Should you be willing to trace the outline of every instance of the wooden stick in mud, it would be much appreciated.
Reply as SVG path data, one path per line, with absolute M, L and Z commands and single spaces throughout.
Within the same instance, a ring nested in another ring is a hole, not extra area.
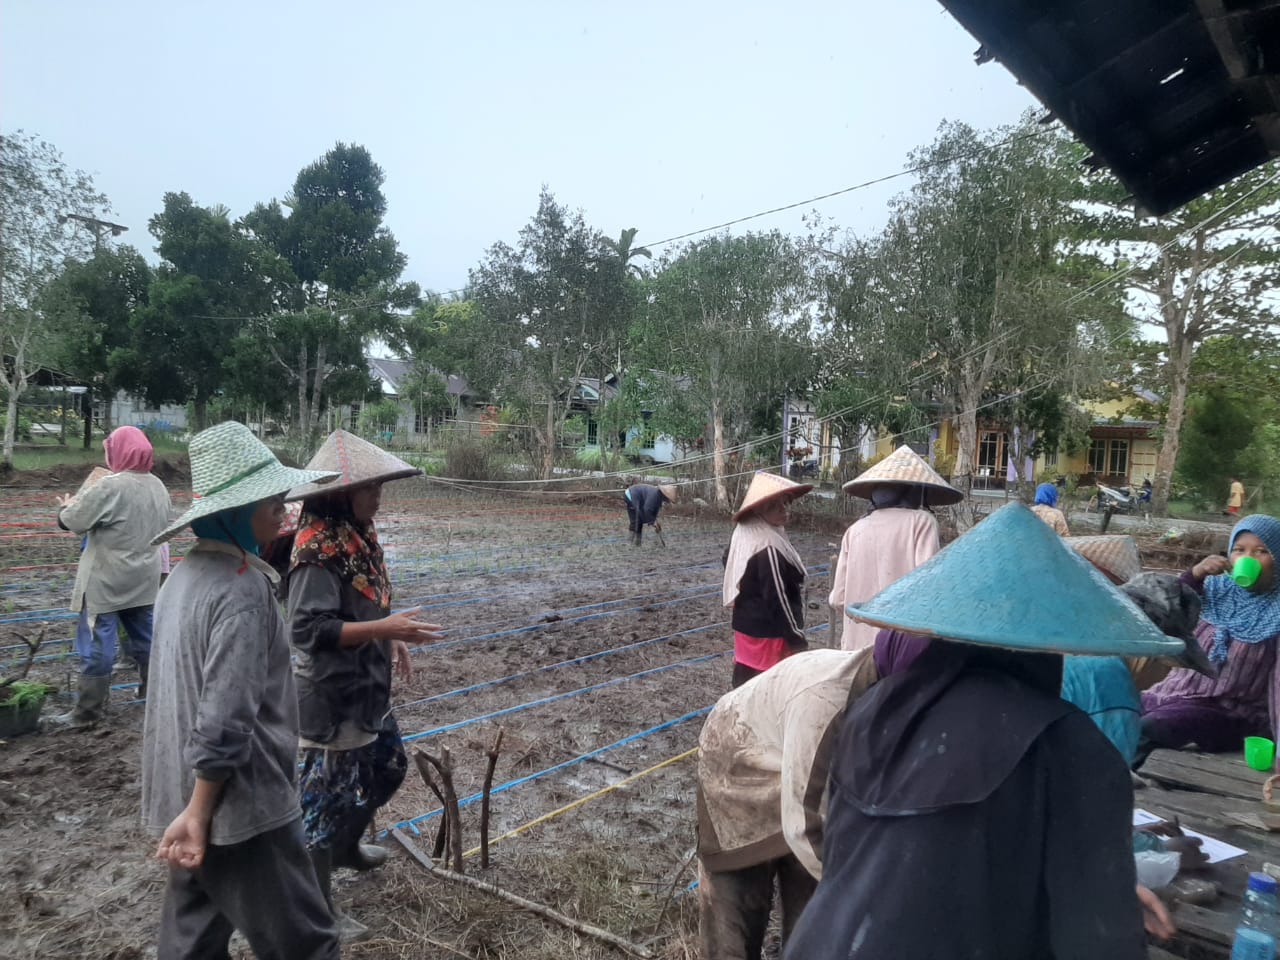
M 449 832 L 450 816 L 450 810 L 445 801 L 444 795 L 431 773 L 431 767 L 422 751 L 415 750 L 413 756 L 415 765 L 429 788 L 439 801 L 443 812 L 433 847 L 433 858 L 438 859 L 443 856 Z
M 463 869 L 460 810 L 453 781 L 453 765 L 451 755 L 447 747 L 442 745 L 440 758 L 435 757 L 425 751 L 419 750 L 415 751 L 415 755 L 419 753 L 435 768 L 440 777 L 444 796 L 444 807 L 450 822 L 448 845 L 454 871 L 461 874 Z
M 481 869 L 487 869 L 489 865 L 489 837 L 490 815 L 490 799 L 493 779 L 499 755 L 504 731 L 499 727 L 493 744 L 487 753 L 487 764 L 482 791 L 482 801 L 480 831 Z
M 23 634 L 17 634 L 23 641 L 28 648 L 23 665 L 17 675 L 17 679 L 21 680 L 27 677 L 36 655 L 43 643 L 50 627 L 49 623 L 45 622 L 40 625 L 37 638 L 33 641 Z
M 630 955 L 647 960 L 655 956 L 650 950 L 604 929 L 580 922 L 559 912 L 548 906 L 526 899 L 488 882 L 439 867 L 399 828 L 393 828 L 391 834 L 420 866 L 436 877 L 458 883 L 489 894 L 515 906 L 550 920 L 576 932 L 609 944 Z

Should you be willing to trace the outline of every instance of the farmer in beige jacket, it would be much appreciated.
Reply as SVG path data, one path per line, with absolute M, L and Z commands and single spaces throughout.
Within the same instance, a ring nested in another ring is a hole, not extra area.
M 698 826 L 700 926 L 703 960 L 758 959 L 769 917 L 775 877 L 779 886 L 784 938 L 796 921 L 821 877 L 821 847 L 829 753 L 838 720 L 847 703 L 879 679 L 870 648 L 856 652 L 817 650 L 796 654 L 722 697 L 709 715 L 701 734 L 698 767 Z

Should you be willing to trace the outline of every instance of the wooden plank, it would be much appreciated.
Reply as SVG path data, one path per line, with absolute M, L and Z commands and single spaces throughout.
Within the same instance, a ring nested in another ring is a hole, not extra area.
M 1260 801 L 1266 775 L 1250 769 L 1243 762 L 1221 756 L 1189 754 L 1181 754 L 1175 751 L 1156 751 L 1141 769 L 1140 776 L 1175 788 L 1251 801 Z
M 1259 787 L 1267 779 L 1268 774 L 1251 769 L 1239 755 L 1233 753 L 1223 754 L 1210 754 L 1171 750 L 1158 750 L 1153 752 L 1147 762 L 1157 766 L 1170 765 L 1182 770 L 1192 772 L 1197 771 L 1237 779 L 1244 783 L 1255 784 Z

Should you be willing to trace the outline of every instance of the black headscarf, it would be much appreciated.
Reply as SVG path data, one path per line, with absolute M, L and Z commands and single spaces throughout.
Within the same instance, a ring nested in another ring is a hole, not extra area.
M 1062 679 L 1062 656 L 1054 654 L 1019 652 L 935 639 L 907 670 L 882 680 L 851 707 L 844 726 L 854 736 L 846 754 L 851 760 L 843 782 L 856 806 L 869 816 L 913 816 L 985 800 L 1006 780 L 1043 731 L 1073 708 L 1059 698 Z

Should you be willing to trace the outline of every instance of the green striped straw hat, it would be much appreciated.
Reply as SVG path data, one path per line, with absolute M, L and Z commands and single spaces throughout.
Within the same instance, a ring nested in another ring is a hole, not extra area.
M 301 470 L 284 466 L 266 445 L 241 423 L 230 421 L 209 428 L 195 435 L 190 442 L 188 450 L 191 467 L 193 498 L 189 509 L 152 540 L 152 544 L 157 545 L 170 539 L 195 520 L 230 509 L 245 506 L 286 492 L 298 485 L 335 478 L 337 474 L 331 471 Z

